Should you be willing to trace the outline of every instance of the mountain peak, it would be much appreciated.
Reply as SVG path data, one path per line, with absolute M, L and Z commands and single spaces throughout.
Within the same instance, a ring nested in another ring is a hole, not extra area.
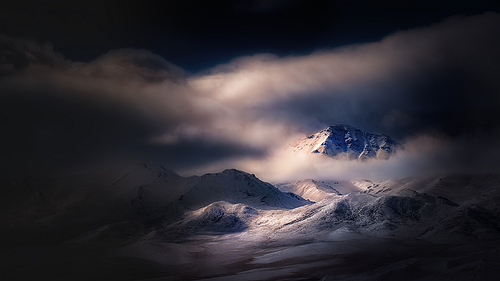
M 294 208 L 311 203 L 303 198 L 298 198 L 286 193 L 281 192 L 277 188 L 270 184 L 259 180 L 255 175 L 234 169 L 227 169 L 220 173 L 214 173 L 206 174 L 197 179 L 189 191 L 180 198 L 181 203 L 190 208 L 199 208 L 211 203 L 218 201 L 225 201 L 234 204 L 239 203 L 243 203 L 256 208 Z
M 330 126 L 324 130 L 332 131 L 337 130 L 360 130 L 358 129 L 353 127 L 345 124 L 336 124 L 338 125 L 334 125 Z
M 239 170 L 232 168 L 234 169 L 227 169 L 222 172 L 224 174 L 249 174 L 243 171 Z
M 378 158 L 387 159 L 403 146 L 385 134 L 375 134 L 361 131 L 361 130 L 345 124 L 338 124 L 326 128 L 316 133 L 309 136 L 293 147 L 293 152 L 296 153 L 302 152 L 325 155 L 331 157 L 335 157 L 364 160 L 370 158 Z

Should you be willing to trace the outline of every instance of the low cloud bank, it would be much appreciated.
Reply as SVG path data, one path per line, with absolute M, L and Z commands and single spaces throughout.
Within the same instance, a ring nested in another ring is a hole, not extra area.
M 245 171 L 251 171 L 267 181 L 274 182 L 281 182 L 292 181 L 311 178 L 321 180 L 378 179 L 460 173 L 472 174 L 479 173 L 498 173 L 500 167 L 497 160 L 500 155 L 500 150 L 484 151 L 482 147 L 494 147 L 499 137 L 483 136 L 465 136 L 455 139 L 444 136 L 428 135 L 423 135 L 407 141 L 404 150 L 399 151 L 387 160 L 379 159 L 371 159 L 364 161 L 335 159 L 327 156 L 316 154 L 294 154 L 282 149 L 263 159 L 245 159 L 238 161 L 232 161 L 209 167 L 202 167 L 194 173 L 201 173 L 208 168 L 212 173 L 226 166 L 231 165 Z

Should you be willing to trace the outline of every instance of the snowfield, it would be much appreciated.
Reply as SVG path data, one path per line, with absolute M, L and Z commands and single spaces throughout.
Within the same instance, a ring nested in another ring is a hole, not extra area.
M 449 175 L 382 180 L 318 181 L 311 179 L 274 185 L 260 181 L 255 175 L 236 170 L 184 178 L 158 165 L 130 164 L 61 179 L 44 179 L 26 178 L 2 183 L 1 212 L 1 279 L 72 280 L 496 280 L 500 266 L 500 175 Z

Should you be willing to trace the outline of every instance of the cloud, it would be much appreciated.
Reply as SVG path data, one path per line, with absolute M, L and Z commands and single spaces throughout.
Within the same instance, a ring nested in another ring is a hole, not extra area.
M 31 65 L 47 65 L 54 68 L 63 68 L 69 65 L 69 61 L 66 61 L 62 55 L 54 51 L 52 43 L 47 43 L 41 44 L 33 40 L 21 38 L 13 38 L 0 34 L 0 77 L 4 75 L 17 73 L 17 72 L 21 71 Z
M 500 155 L 500 150 L 494 148 L 500 136 L 483 135 L 467 136 L 453 139 L 443 135 L 422 135 L 407 140 L 404 150 L 398 152 L 387 160 L 381 159 L 369 159 L 365 161 L 355 161 L 330 158 L 319 154 L 294 154 L 284 149 L 275 150 L 263 159 L 256 159 L 246 158 L 235 161 L 222 162 L 214 166 L 202 167 L 194 171 L 199 173 L 207 169 L 211 172 L 215 172 L 228 165 L 257 174 L 263 180 L 273 182 L 285 182 L 312 178 L 318 180 L 383 179 L 398 177 L 406 177 L 460 173 L 472 174 L 479 173 L 497 173 L 500 167 L 497 160 Z
M 239 58 L 199 74 L 191 75 L 157 55 L 145 50 L 122 49 L 108 52 L 90 63 L 72 62 L 53 51 L 50 44 L 39 44 L 30 40 L 2 37 L 2 66 L 4 77 L 0 79 L 2 105 L 2 131 L 9 133 L 2 147 L 3 167 L 31 164 L 30 170 L 56 170 L 85 162 L 103 162 L 119 158 L 159 162 L 185 174 L 235 167 L 273 179 L 310 175 L 377 175 L 409 174 L 432 169 L 446 171 L 471 169 L 466 163 L 468 159 L 482 167 L 499 153 L 495 144 L 500 129 L 497 115 L 500 105 L 498 94 L 500 87 L 496 79 L 500 73 L 499 14 L 487 13 L 471 17 L 453 17 L 431 26 L 396 32 L 377 42 L 319 51 L 305 56 L 278 57 L 272 54 L 261 54 Z M 403 153 L 391 161 L 371 161 L 367 163 L 321 162 L 288 158 L 280 152 L 290 141 L 336 123 L 345 123 L 370 132 L 387 134 L 421 152 Z M 427 135 L 440 135 L 423 143 Z
M 152 53 L 146 50 L 124 49 L 110 51 L 88 64 L 75 64 L 72 70 L 85 73 L 87 75 L 97 77 L 103 77 L 107 79 L 114 79 L 123 81 L 138 80 L 148 83 L 158 83 L 167 80 L 179 83 L 183 82 L 187 73 L 181 68 L 167 61 L 160 56 Z
M 308 56 L 277 58 L 270 55 L 239 58 L 228 64 L 214 68 L 211 75 L 191 79 L 191 83 L 220 100 L 232 105 L 260 106 L 294 113 L 298 116 L 314 116 L 323 125 L 342 122 L 361 127 L 365 126 L 395 134 L 380 124 L 389 124 L 382 121 L 387 111 L 397 111 L 416 120 L 415 128 L 408 127 L 404 133 L 409 133 L 413 130 L 426 130 L 433 118 L 436 128 L 444 130 L 450 125 L 441 113 L 446 111 L 451 114 L 476 108 L 487 109 L 498 106 L 497 94 L 499 87 L 493 74 L 499 74 L 499 56 L 496 49 L 500 44 L 498 40 L 498 14 L 486 14 L 468 18 L 455 17 L 433 26 L 395 33 L 378 42 L 316 52 Z

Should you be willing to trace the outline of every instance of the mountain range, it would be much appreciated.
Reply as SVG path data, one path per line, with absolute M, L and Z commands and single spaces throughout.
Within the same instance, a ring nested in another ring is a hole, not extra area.
M 0 202 L 0 273 L 5 279 L 72 280 L 361 280 L 493 280 L 498 276 L 500 246 L 500 174 L 471 175 L 441 175 L 386 179 L 320 180 L 310 179 L 272 184 L 262 181 L 255 175 L 233 169 L 197 176 L 184 177 L 159 165 L 139 163 L 127 163 L 94 170 L 84 174 L 52 179 L 26 177 L 2 182 Z M 345 125 L 330 127 L 309 137 L 300 148 L 307 153 L 331 156 L 347 153 L 354 159 L 391 155 L 403 147 L 386 136 L 369 134 Z

